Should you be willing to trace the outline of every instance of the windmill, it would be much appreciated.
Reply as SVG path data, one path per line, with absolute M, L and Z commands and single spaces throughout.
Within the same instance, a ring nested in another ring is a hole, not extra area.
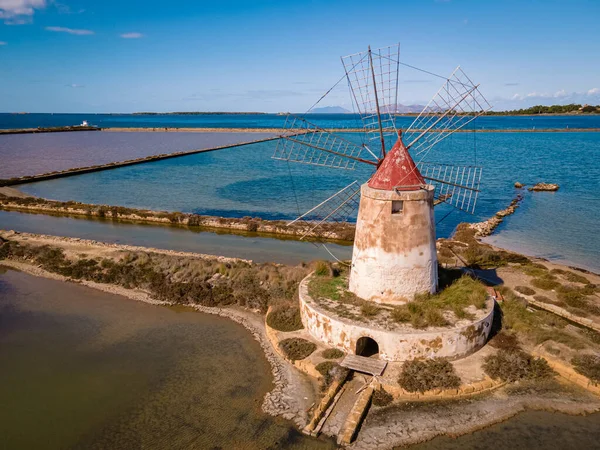
M 404 303 L 411 300 L 417 293 L 437 291 L 437 264 L 433 206 L 443 203 L 472 214 L 476 206 L 482 172 L 481 167 L 454 165 L 450 154 L 444 155 L 449 161 L 445 164 L 429 162 L 425 159 L 442 142 L 491 108 L 479 89 L 459 66 L 447 77 L 443 77 L 443 84 L 413 122 L 404 130 L 398 129 L 395 121 L 398 110 L 399 66 L 421 70 L 400 61 L 399 45 L 352 54 L 341 58 L 353 102 L 361 119 L 365 138 L 362 145 L 344 138 L 309 122 L 306 118 L 289 115 L 285 125 L 286 132 L 281 136 L 274 154 L 274 159 L 340 169 L 354 170 L 359 164 L 371 166 L 372 171 L 367 182 L 354 181 L 290 223 L 305 221 L 305 236 L 327 237 L 327 222 L 346 221 L 358 207 L 358 212 L 349 284 L 349 290 L 365 300 L 388 303 Z

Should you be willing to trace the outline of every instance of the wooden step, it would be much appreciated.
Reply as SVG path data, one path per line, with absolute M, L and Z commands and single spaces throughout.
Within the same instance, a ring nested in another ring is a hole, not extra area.
M 344 359 L 340 364 L 343 367 L 360 372 L 378 376 L 382 374 L 385 369 L 387 365 L 387 362 L 374 358 L 369 358 L 361 356 L 355 355 L 347 355 Z

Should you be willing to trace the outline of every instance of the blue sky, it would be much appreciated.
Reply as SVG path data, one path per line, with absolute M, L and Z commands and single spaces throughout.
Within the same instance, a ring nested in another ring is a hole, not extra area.
M 378 47 L 401 42 L 401 61 L 442 74 L 449 74 L 459 63 L 497 109 L 559 103 L 600 103 L 600 0 L 502 0 L 284 1 L 184 0 L 167 2 L 155 0 L 0 0 L 0 111 L 57 112 L 208 111 L 304 111 L 343 75 L 339 56 L 365 50 L 367 45 Z M 400 101 L 405 104 L 424 103 L 437 91 L 439 81 L 415 71 L 401 70 Z M 321 104 L 338 105 L 351 109 L 347 88 L 342 86 Z

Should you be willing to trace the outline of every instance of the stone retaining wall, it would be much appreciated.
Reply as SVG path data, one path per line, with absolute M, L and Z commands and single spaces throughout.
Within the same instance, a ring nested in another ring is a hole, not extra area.
M 591 319 L 585 318 L 575 315 L 560 307 L 555 305 L 544 303 L 528 297 L 527 302 L 536 307 L 552 313 L 568 320 L 595 331 L 600 332 L 600 324 L 593 321 Z
M 487 311 L 484 317 L 469 324 L 454 328 L 448 328 L 432 331 L 422 331 L 416 330 L 402 331 L 371 327 L 360 322 L 339 318 L 319 307 L 309 294 L 308 289 L 309 275 L 300 283 L 299 290 L 301 318 L 304 326 L 312 337 L 328 346 L 337 348 L 349 354 L 356 354 L 357 341 L 362 337 L 369 337 L 376 341 L 379 347 L 380 358 L 387 361 L 402 361 L 418 358 L 444 357 L 451 359 L 456 359 L 467 356 L 482 347 L 486 342 L 492 325 L 494 310 L 494 301 L 490 296 L 487 306 Z
M 573 367 L 569 366 L 558 360 L 548 356 L 546 352 L 541 351 L 539 349 L 532 351 L 532 355 L 546 359 L 550 367 L 557 372 L 560 376 L 569 381 L 597 395 L 600 395 L 600 386 L 594 383 L 586 377 L 576 372 Z

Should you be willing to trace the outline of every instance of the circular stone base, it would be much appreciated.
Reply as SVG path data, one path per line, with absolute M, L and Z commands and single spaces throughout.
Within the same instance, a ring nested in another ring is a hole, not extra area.
M 484 345 L 491 330 L 494 311 L 494 300 L 489 296 L 483 316 L 467 323 L 463 319 L 460 325 L 453 327 L 436 328 L 435 330 L 419 330 L 411 328 L 407 330 L 389 330 L 338 316 L 324 309 L 309 295 L 308 286 L 312 273 L 302 281 L 299 287 L 300 315 L 305 328 L 317 340 L 329 346 L 337 348 L 349 354 L 357 354 L 357 345 L 360 338 L 367 337 L 375 341 L 379 347 L 379 358 L 388 361 L 402 361 L 419 358 L 444 357 L 450 359 L 458 359 L 474 352 Z

